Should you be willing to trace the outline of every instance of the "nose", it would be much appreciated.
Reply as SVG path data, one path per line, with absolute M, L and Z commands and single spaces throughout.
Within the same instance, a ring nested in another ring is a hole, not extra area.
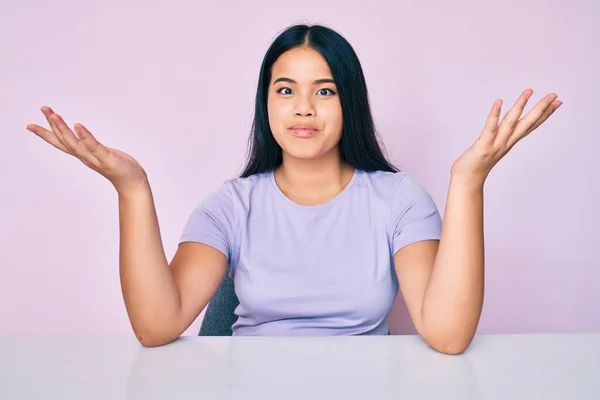
M 295 111 L 295 115 L 304 117 L 309 116 L 315 116 L 315 111 L 314 106 L 310 98 L 306 96 L 297 96 L 296 98 Z

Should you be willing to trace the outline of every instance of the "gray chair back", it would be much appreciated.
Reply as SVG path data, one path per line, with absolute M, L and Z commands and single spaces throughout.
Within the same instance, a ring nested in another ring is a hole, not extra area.
M 208 305 L 199 332 L 199 336 L 232 336 L 232 325 L 236 322 L 237 318 L 235 314 L 235 308 L 239 305 L 239 301 L 235 292 L 234 283 L 229 274 L 229 269 L 224 277 L 215 294 Z

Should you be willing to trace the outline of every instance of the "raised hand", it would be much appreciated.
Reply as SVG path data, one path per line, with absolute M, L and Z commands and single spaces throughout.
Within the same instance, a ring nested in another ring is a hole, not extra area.
M 502 100 L 497 100 L 493 105 L 482 132 L 473 145 L 468 148 L 452 166 L 452 175 L 462 177 L 479 184 L 483 184 L 489 173 L 499 160 L 507 154 L 515 144 L 536 129 L 551 116 L 562 103 L 557 98 L 557 94 L 548 94 L 521 119 L 521 115 L 528 101 L 533 93 L 532 89 L 527 89 L 521 95 L 499 124 Z
M 81 124 L 74 124 L 75 133 L 68 127 L 63 118 L 56 114 L 51 108 L 45 106 L 40 109 L 50 125 L 51 131 L 35 124 L 28 125 L 27 129 L 58 149 L 77 158 L 87 166 L 100 174 L 109 180 L 119 193 L 123 194 L 138 189 L 147 183 L 147 177 L 146 173 L 139 163 L 131 156 L 118 150 L 104 146 Z

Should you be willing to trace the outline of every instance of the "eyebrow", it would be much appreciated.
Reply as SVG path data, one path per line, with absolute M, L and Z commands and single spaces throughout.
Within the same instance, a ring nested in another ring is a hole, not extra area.
M 334 79 L 328 78 L 324 78 L 322 79 L 318 79 L 313 81 L 313 85 L 316 85 L 326 83 L 330 83 L 335 84 L 335 83 Z M 280 77 L 275 80 L 273 84 L 275 84 L 279 82 L 286 82 L 294 84 L 297 84 L 297 82 L 290 78 L 284 77 Z

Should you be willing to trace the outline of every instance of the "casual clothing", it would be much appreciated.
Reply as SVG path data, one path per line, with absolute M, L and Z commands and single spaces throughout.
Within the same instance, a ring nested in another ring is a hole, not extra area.
M 440 238 L 441 218 L 436 205 L 427 191 L 404 172 L 368 172 L 357 170 L 344 190 L 332 200 L 316 206 L 302 206 L 288 199 L 276 184 L 273 171 L 248 177 L 228 180 L 199 204 L 187 222 L 180 240 L 204 243 L 220 251 L 227 257 L 239 302 L 236 312 L 238 318 L 232 328 L 234 335 L 331 335 L 388 334 L 388 315 L 398 292 L 398 280 L 394 268 L 393 255 L 400 249 L 415 242 Z

